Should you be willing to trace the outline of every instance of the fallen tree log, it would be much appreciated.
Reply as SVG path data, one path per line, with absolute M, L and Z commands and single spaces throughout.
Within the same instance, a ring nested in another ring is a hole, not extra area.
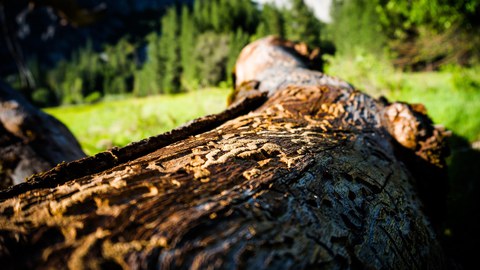
M 8 187 L 12 185 L 21 183 L 28 177 L 35 173 L 39 173 L 50 169 L 62 162 L 72 161 L 86 156 L 77 141 L 67 128 L 60 122 L 54 118 L 38 109 L 33 106 L 16 91 L 4 83 L 0 81 L 0 189 Z
M 4 268 L 51 268 L 216 269 L 303 269 L 320 268 L 330 269 L 363 268 L 382 269 L 442 269 L 446 267 L 446 260 L 429 218 L 438 218 L 439 213 L 431 210 L 441 205 L 444 188 L 443 132 L 434 128 L 420 106 L 376 100 L 354 89 L 348 84 L 298 64 L 306 60 L 287 42 L 271 37 L 250 44 L 241 54 L 236 68 L 237 84 L 231 107 L 225 112 L 199 119 L 171 132 L 74 162 L 60 165 L 45 173 L 33 176 L 28 182 L 0 192 L 0 260 Z M 243 68 L 257 68 L 260 55 L 255 56 L 259 48 L 273 57 L 271 62 L 247 76 Z M 423 192 L 427 186 L 431 194 Z

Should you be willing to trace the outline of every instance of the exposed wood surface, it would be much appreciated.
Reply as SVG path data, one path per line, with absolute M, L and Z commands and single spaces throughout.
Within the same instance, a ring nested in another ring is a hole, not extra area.
M 445 258 L 429 219 L 438 215 L 435 204 L 441 202 L 444 160 L 442 132 L 433 128 L 422 107 L 373 99 L 341 81 L 302 67 L 296 67 L 287 74 L 299 74 L 302 78 L 285 76 L 289 84 L 280 83 L 275 69 L 284 70 L 284 66 L 273 62 L 252 75 L 237 78 L 237 91 L 231 100 L 234 105 L 225 113 L 197 120 L 182 128 L 132 145 L 58 167 L 32 178 L 31 182 L 0 192 L 0 263 L 7 268 L 52 268 L 91 269 L 102 268 L 167 269 L 442 269 L 446 267 Z M 260 45 L 273 52 L 283 48 L 268 37 L 251 45 L 244 50 Z M 430 186 L 436 196 L 424 196 L 421 186 Z M 239 61 L 246 61 L 248 67 L 249 58 L 241 55 Z M 243 72 L 238 64 L 235 72 Z

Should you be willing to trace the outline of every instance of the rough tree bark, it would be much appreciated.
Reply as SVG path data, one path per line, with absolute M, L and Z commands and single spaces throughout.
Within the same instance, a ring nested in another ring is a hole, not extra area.
M 34 107 L 17 92 L 4 83 L 0 81 L 0 189 L 23 182 L 25 178 L 33 174 L 45 171 L 52 168 L 59 163 L 63 162 L 72 161 L 86 156 L 77 141 L 67 128 L 59 121 Z
M 88 268 L 209 269 L 310 269 L 314 268 L 331 269 L 365 268 L 378 269 L 445 269 L 444 255 L 425 211 L 440 203 L 443 190 L 443 152 L 442 133 L 433 127 L 421 107 L 373 99 L 341 81 L 307 69 L 306 61 L 291 43 L 270 37 L 251 44 L 241 53 L 237 66 L 237 90 L 227 111 L 200 119 L 171 132 L 74 162 L 60 165 L 48 172 L 34 176 L 28 183 L 18 185 L 0 193 L 0 259 L 6 268 L 59 268 L 82 269 Z M 432 196 L 422 195 L 422 187 L 428 186 Z M 439 214 L 430 211 L 431 218 Z

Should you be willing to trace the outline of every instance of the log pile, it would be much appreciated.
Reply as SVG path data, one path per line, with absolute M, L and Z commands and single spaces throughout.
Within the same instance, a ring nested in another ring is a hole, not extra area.
M 33 176 L 28 182 L 0 192 L 0 261 L 5 268 L 136 269 L 337 269 L 446 269 L 446 260 L 430 220 L 439 218 L 444 191 L 444 148 L 442 131 L 434 128 L 422 107 L 374 99 L 340 80 L 310 69 L 305 59 L 289 42 L 268 36 L 244 48 L 236 67 L 236 90 L 231 99 L 232 105 L 223 113 L 202 118 L 170 132 L 74 162 L 60 165 L 50 171 Z

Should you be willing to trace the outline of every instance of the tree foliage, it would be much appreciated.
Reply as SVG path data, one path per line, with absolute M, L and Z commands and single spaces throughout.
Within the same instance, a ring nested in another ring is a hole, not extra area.
M 285 19 L 280 9 L 273 5 L 268 3 L 263 6 L 262 13 L 256 34 L 260 37 L 268 35 L 275 35 L 283 37 L 285 36 Z
M 229 51 L 229 36 L 226 34 L 216 34 L 213 32 L 206 32 L 198 36 L 193 57 L 197 63 L 197 72 L 201 86 L 218 85 L 221 81 L 225 79 L 226 69 L 225 63 L 227 62 Z
M 138 96 L 145 96 L 149 95 L 158 94 L 161 87 L 161 75 L 160 77 L 161 64 L 159 60 L 159 36 L 153 33 L 146 37 L 148 42 L 147 51 L 147 59 L 144 64 L 142 69 L 138 70 L 134 73 L 134 88 L 133 93 Z
M 291 0 L 292 9 L 285 13 L 286 22 L 285 27 L 286 37 L 291 40 L 301 41 L 306 43 L 310 46 L 315 47 L 320 47 L 320 33 L 322 26 L 319 20 L 315 16 L 312 10 L 305 4 L 304 0 Z
M 233 75 L 234 68 L 237 58 L 244 46 L 246 46 L 249 42 L 250 38 L 249 34 L 245 32 L 240 28 L 238 28 L 234 33 L 230 33 L 230 46 L 228 58 L 227 63 L 227 67 L 226 72 L 227 80 L 229 84 L 233 84 L 233 79 L 231 75 Z
M 178 42 L 179 32 L 177 12 L 175 8 L 170 8 L 162 19 L 161 21 L 162 25 L 161 36 L 159 42 L 159 60 L 161 64 L 160 73 L 159 75 L 162 77 L 162 92 L 169 93 L 179 92 L 180 88 L 180 47 Z
M 200 87 L 232 83 L 231 77 L 235 61 L 241 49 L 250 41 L 271 34 L 291 39 L 304 41 L 311 46 L 319 46 L 322 25 L 302 0 L 292 0 L 291 9 L 280 8 L 270 4 L 261 6 L 250 0 L 206 0 L 194 2 L 192 6 L 171 6 L 159 21 L 160 28 L 146 37 L 144 43 L 133 43 L 127 38 L 121 39 L 118 43 L 95 49 L 91 44 L 73 54 L 71 59 L 63 61 L 44 76 L 38 67 L 35 72 L 39 77 L 49 78 L 41 82 L 38 92 L 33 95 L 39 105 L 72 104 L 95 100 L 104 95 L 120 95 L 132 93 L 139 96 L 174 93 L 193 90 Z M 39 66 L 32 61 L 31 66 Z
M 444 31 L 455 25 L 461 25 L 469 30 L 479 25 L 478 17 L 480 14 L 480 1 L 476 0 L 422 0 L 412 1 L 390 0 L 380 0 L 378 4 L 378 12 L 386 29 L 388 27 L 399 28 L 405 30 L 420 26 L 424 26 L 436 31 Z
M 330 27 L 333 40 L 339 53 L 344 54 L 352 54 L 359 50 L 365 50 L 377 54 L 382 53 L 386 42 L 384 34 L 382 32 L 379 18 L 376 15 L 377 0 L 334 0 L 332 4 L 332 16 L 333 22 Z
M 182 89 L 187 90 L 191 90 L 195 88 L 198 84 L 196 74 L 195 60 L 192 57 L 194 50 L 194 46 L 197 35 L 197 29 L 191 13 L 187 6 L 182 7 L 181 19 L 180 42 L 180 49 L 181 71 L 181 81 Z
M 479 33 L 480 1 L 476 0 L 422 0 L 414 1 L 392 0 L 334 0 L 332 7 L 333 23 L 330 30 L 339 51 L 344 54 L 354 53 L 358 48 L 369 53 L 387 52 L 394 57 L 393 62 L 398 66 L 411 69 L 426 68 L 437 68 L 442 65 L 449 64 L 471 64 L 480 59 L 480 42 Z
M 333 22 L 327 26 L 318 20 L 303 0 L 291 0 L 287 9 L 270 4 L 261 6 L 250 0 L 204 0 L 194 1 L 193 5 L 173 6 L 166 10 L 164 16 L 151 24 L 160 26 L 142 41 L 134 43 L 127 37 L 114 44 L 95 49 L 91 43 L 79 50 L 50 70 L 46 70 L 33 58 L 29 65 L 39 87 L 29 96 L 38 106 L 86 102 L 89 95 L 94 96 L 133 94 L 141 96 L 192 90 L 198 87 L 230 83 L 235 60 L 242 47 L 250 41 L 269 35 L 275 35 L 289 39 L 307 42 L 310 47 L 321 47 L 321 53 L 335 53 L 353 56 L 359 53 L 369 53 L 377 57 L 390 57 L 395 65 L 407 69 L 437 68 L 443 65 L 454 64 L 468 65 L 480 62 L 480 0 L 422 0 L 414 1 L 392 0 L 333 0 L 331 13 Z

